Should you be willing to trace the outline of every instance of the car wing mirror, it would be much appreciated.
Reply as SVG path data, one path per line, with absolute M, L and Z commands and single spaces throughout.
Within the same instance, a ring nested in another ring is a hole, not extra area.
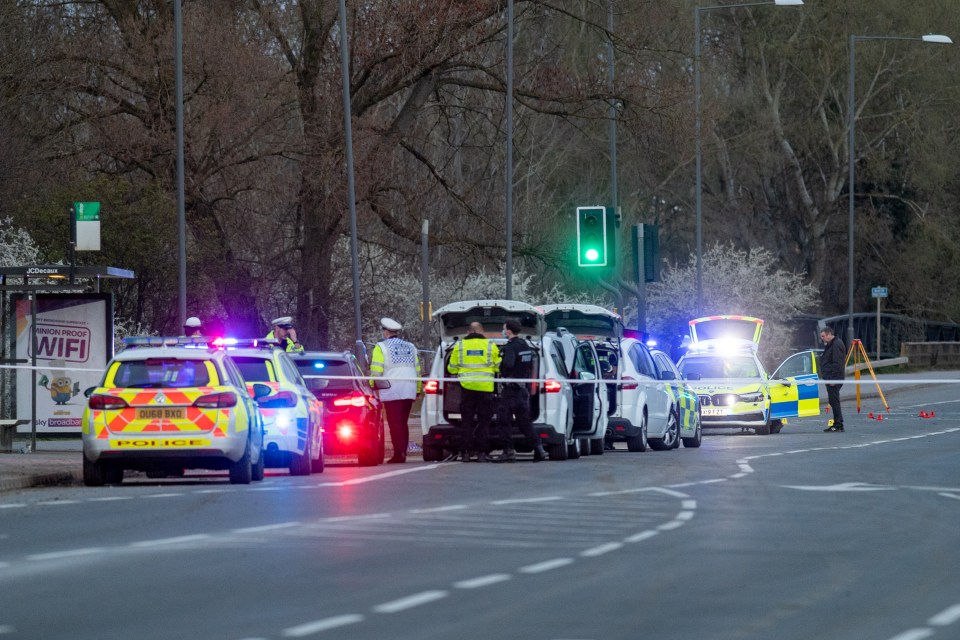
M 92 393 L 94 392 L 97 387 L 90 387 L 86 389 L 85 389 L 83 393 L 85 397 L 89 398 Z
M 673 371 L 666 370 L 661 372 L 659 378 L 664 381 L 672 381 L 677 379 Z
M 702 378 L 701 373 L 691 372 L 689 373 L 684 374 L 684 379 L 689 380 L 701 380 Z
M 254 383 L 253 388 L 253 399 L 258 400 L 269 395 L 272 391 L 271 387 L 265 384 L 261 383 Z

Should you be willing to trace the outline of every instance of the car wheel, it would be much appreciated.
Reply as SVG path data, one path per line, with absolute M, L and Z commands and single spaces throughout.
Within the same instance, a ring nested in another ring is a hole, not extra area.
M 769 415 L 765 423 L 765 424 L 756 427 L 754 432 L 758 435 L 770 435 L 771 431 L 771 421 Z
M 310 474 L 311 466 L 310 440 L 308 436 L 303 453 L 299 455 L 291 453 L 288 468 L 290 476 L 305 476 Z
M 603 455 L 604 451 L 604 438 L 598 438 L 590 440 L 590 451 L 592 455 Z
M 667 428 L 662 439 L 656 439 L 650 440 L 650 446 L 655 450 L 661 451 L 675 449 L 679 444 L 679 423 L 676 416 L 676 412 L 671 410 L 668 415 L 668 421 Z
M 575 438 L 572 442 L 567 444 L 567 459 L 579 459 L 581 455 L 581 446 L 582 440 Z
M 549 459 L 553 461 L 566 460 L 568 457 L 568 448 L 566 444 L 562 442 L 558 444 L 547 444 L 547 450 Z
M 250 450 L 250 444 L 248 440 L 243 456 L 236 462 L 231 464 L 229 468 L 229 480 L 231 484 L 250 484 L 252 480 L 252 468 Z
M 323 473 L 325 466 L 325 461 L 324 457 L 325 453 L 321 443 L 319 456 L 315 459 L 311 459 L 311 472 L 318 474 Z
M 438 462 L 443 460 L 443 448 L 437 446 L 424 444 L 422 447 L 422 454 L 425 462 Z
M 685 448 L 698 448 L 701 446 L 702 438 L 702 428 L 698 416 L 694 436 L 681 439 Z
M 258 462 L 252 466 L 251 476 L 252 480 L 258 482 L 263 480 L 265 476 L 265 452 L 261 449 L 258 459 Z
M 633 452 L 642 452 L 646 451 L 648 445 L 647 430 L 647 418 L 645 413 L 642 419 L 640 431 L 639 435 L 626 438 L 628 451 Z
M 591 440 L 584 438 L 579 440 L 579 448 L 581 456 L 588 456 L 592 454 L 592 448 L 590 444 Z
M 86 486 L 103 486 L 106 484 L 118 484 L 122 483 L 123 477 L 123 470 L 103 462 L 91 463 L 84 455 L 83 460 L 83 481 Z
M 771 424 L 771 434 L 778 434 L 782 431 L 783 424 L 782 420 L 776 419 Z

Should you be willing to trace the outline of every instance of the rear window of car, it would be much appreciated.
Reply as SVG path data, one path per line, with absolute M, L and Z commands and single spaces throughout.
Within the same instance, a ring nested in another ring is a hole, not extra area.
M 207 367 L 207 362 L 203 360 L 184 360 L 168 358 L 155 358 L 139 361 L 128 361 L 120 363 L 114 375 L 113 383 L 115 387 L 132 388 L 179 388 L 205 386 L 209 386 L 211 381 Z
M 245 356 L 233 356 L 234 361 L 246 382 L 272 382 L 277 380 L 273 367 L 273 363 L 267 359 Z
M 325 389 L 352 389 L 355 383 L 352 379 L 335 379 L 319 378 L 315 376 L 353 376 L 357 375 L 348 361 L 341 359 L 324 359 L 308 360 L 301 358 L 296 358 L 296 365 L 308 388 L 312 390 Z

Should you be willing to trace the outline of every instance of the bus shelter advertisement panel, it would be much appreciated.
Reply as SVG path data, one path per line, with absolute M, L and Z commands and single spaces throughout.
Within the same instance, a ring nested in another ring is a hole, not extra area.
M 109 294 L 96 294 L 60 296 L 39 294 L 37 298 L 36 331 L 36 359 L 37 365 L 36 388 L 29 368 L 19 368 L 17 376 L 17 419 L 31 420 L 32 394 L 36 393 L 36 424 L 38 433 L 80 433 L 83 413 L 87 402 L 82 390 L 98 385 L 112 352 L 112 312 Z M 24 297 L 15 301 L 16 325 L 16 357 L 31 362 L 33 357 L 31 301 Z M 31 432 L 30 423 L 18 427 L 19 432 Z

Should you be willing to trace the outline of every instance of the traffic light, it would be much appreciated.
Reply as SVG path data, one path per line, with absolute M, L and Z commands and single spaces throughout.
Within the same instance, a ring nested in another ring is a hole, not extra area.
M 577 207 L 577 242 L 578 266 L 585 267 L 603 267 L 609 264 L 609 249 L 606 211 L 604 207 Z

